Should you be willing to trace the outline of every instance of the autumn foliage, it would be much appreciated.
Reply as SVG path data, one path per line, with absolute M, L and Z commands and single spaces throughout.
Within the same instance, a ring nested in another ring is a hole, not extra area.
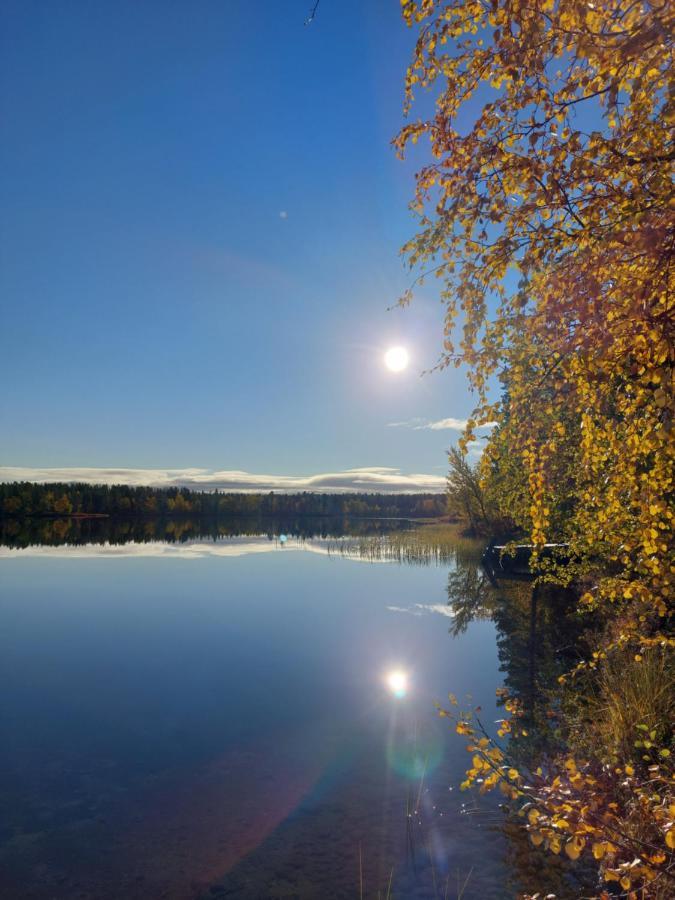
M 584 664 L 595 668 L 602 654 L 630 650 L 637 662 L 648 652 L 672 653 L 674 412 L 675 312 L 673 302 L 673 268 L 675 239 L 673 55 L 674 5 L 667 2 L 547 0 L 402 0 L 403 16 L 419 35 L 405 82 L 408 113 L 422 88 L 430 93 L 435 104 L 429 117 L 407 123 L 394 142 L 401 155 L 421 139 L 428 140 L 428 160 L 418 173 L 413 207 L 420 220 L 418 233 L 403 249 L 409 263 L 419 272 L 416 284 L 434 275 L 447 311 L 442 365 L 465 365 L 478 402 L 465 439 L 479 423 L 497 421 L 482 462 L 485 490 L 538 546 L 552 540 L 569 542 L 568 565 L 541 574 L 578 585 L 582 607 L 604 611 L 608 622 L 603 645 Z M 587 822 L 564 830 L 564 847 L 587 849 L 600 861 L 608 855 L 624 889 L 649 882 L 646 872 L 672 865 L 674 807 L 664 804 L 662 785 L 650 815 L 661 840 L 628 873 L 620 867 L 628 862 L 583 828 L 591 826 L 576 810 L 565 822 Z M 619 777 L 575 764 L 574 780 L 587 787 Z M 639 809 L 646 809 L 642 784 L 650 783 L 645 762 L 644 779 L 620 773 Z M 556 812 L 543 806 L 537 812 L 538 833 L 555 849 L 549 829 Z M 666 778 L 663 758 L 654 761 L 653 782 Z M 501 379 L 503 391 L 495 396 L 495 378 Z

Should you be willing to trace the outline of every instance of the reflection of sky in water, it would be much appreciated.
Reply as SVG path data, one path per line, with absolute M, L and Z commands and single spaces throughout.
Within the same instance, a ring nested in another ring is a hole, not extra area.
M 322 542 L 300 542 L 289 536 L 284 547 L 266 538 L 181 544 L 5 549 L 2 565 L 0 664 L 3 741 L 0 752 L 0 884 L 4 896 L 69 897 L 80 893 L 94 897 L 192 897 L 216 881 L 241 896 L 353 896 L 359 844 L 370 889 L 385 888 L 392 865 L 402 894 L 413 898 L 427 889 L 421 844 L 411 870 L 408 815 L 426 816 L 425 840 L 441 874 L 480 864 L 482 842 L 489 837 L 467 817 L 459 816 L 460 797 L 447 788 L 461 779 L 467 760 L 462 744 L 435 715 L 434 702 L 470 691 L 489 716 L 498 678 L 494 628 L 490 622 L 475 622 L 461 638 L 451 639 L 446 616 L 424 614 L 445 611 L 446 570 L 442 567 L 368 566 L 328 553 Z M 477 896 L 489 897 L 497 880 L 474 874 Z M 386 686 L 386 672 L 405 672 L 405 685 Z M 201 560 L 198 566 L 182 565 L 185 558 Z

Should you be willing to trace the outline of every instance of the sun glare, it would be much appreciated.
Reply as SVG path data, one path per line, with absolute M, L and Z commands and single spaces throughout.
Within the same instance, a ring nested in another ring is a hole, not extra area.
M 385 362 L 388 369 L 393 372 L 399 372 L 403 370 L 408 366 L 409 360 L 409 355 L 407 350 L 403 347 L 399 346 L 395 346 L 386 351 L 384 358 Z
M 406 695 L 408 687 L 408 677 L 406 673 L 401 670 L 393 670 L 386 675 L 386 682 L 389 689 L 395 697 L 402 698 Z

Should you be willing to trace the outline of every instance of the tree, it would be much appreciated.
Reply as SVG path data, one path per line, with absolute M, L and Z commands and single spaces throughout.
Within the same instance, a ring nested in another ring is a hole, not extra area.
M 405 86 L 408 111 L 420 86 L 434 93 L 435 109 L 429 118 L 406 124 L 394 143 L 402 155 L 421 138 L 429 139 L 430 158 L 418 174 L 413 208 L 419 217 L 419 233 L 403 248 L 407 261 L 420 272 L 401 302 L 410 301 L 415 284 L 434 273 L 446 306 L 444 353 L 440 365 L 465 365 L 477 402 L 463 439 L 466 446 L 478 425 L 497 420 L 483 459 L 483 485 L 503 511 L 528 528 L 535 548 L 562 534 L 574 561 L 548 576 L 588 581 L 581 606 L 601 608 L 608 624 L 605 642 L 586 665 L 629 647 L 638 666 L 644 654 L 672 649 L 673 543 L 675 448 L 673 437 L 675 338 L 673 263 L 675 247 L 673 44 L 675 9 L 672 3 L 622 0 L 403 0 L 403 16 L 420 30 Z M 498 784 L 516 801 L 529 791 L 532 842 L 575 859 L 590 846 L 607 879 L 649 897 L 672 888 L 675 836 L 670 748 L 649 752 L 612 770 L 591 759 L 579 764 L 572 758 L 524 781 L 480 732 L 460 719 L 456 730 L 475 739 L 477 751 L 467 784 L 480 777 L 484 787 Z M 497 374 L 507 388 L 500 399 L 490 393 Z
M 73 509 L 73 505 L 66 493 L 64 493 L 53 503 L 53 508 L 56 513 L 63 514 L 70 514 Z
M 493 523 L 493 517 L 488 510 L 484 493 L 480 484 L 478 469 L 468 461 L 466 454 L 456 447 L 452 447 L 447 454 L 450 468 L 447 480 L 447 489 L 448 511 L 452 514 L 458 515 L 468 521 L 472 531 L 476 534 L 489 531 Z
M 429 140 L 432 160 L 418 173 L 414 207 L 420 218 L 420 232 L 403 248 L 410 264 L 438 277 L 447 311 L 443 364 L 465 364 L 478 401 L 464 440 L 471 440 L 476 423 L 509 418 L 509 450 L 526 472 L 531 536 L 536 545 L 546 542 L 558 501 L 556 491 L 562 467 L 573 471 L 565 526 L 577 559 L 607 559 L 616 564 L 612 575 L 598 579 L 586 596 L 587 603 L 640 598 L 645 616 L 665 618 L 672 589 L 671 544 L 675 450 L 672 431 L 675 357 L 673 170 L 675 105 L 671 94 L 675 8 L 670 4 L 605 0 L 591 5 L 568 0 L 450 0 L 403 0 L 403 15 L 421 28 L 405 84 L 408 107 L 418 85 L 435 91 L 435 113 L 431 118 L 405 125 L 395 142 L 400 153 L 425 135 Z M 508 407 L 489 395 L 490 378 L 499 371 L 508 373 Z M 458 342 L 454 329 L 461 312 L 462 334 Z M 569 423 L 558 414 L 562 407 L 569 412 Z

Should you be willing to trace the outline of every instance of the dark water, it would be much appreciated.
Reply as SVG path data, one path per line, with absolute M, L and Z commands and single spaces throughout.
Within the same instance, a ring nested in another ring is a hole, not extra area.
M 512 675 L 490 602 L 493 598 L 477 567 L 476 549 L 467 544 L 413 566 L 367 552 L 359 541 L 335 542 L 331 528 L 314 527 L 280 541 L 277 527 L 262 535 L 217 536 L 210 526 L 170 540 L 156 540 L 156 533 L 112 544 L 104 528 L 100 543 L 81 543 L 10 541 L 0 548 L 0 896 L 6 898 L 194 898 L 204 896 L 249 898 L 378 897 L 439 897 L 492 898 L 514 896 L 528 874 L 518 863 L 494 796 L 476 800 L 457 789 L 469 761 L 462 741 L 437 715 L 434 704 L 452 692 L 481 704 L 486 722 L 498 718 L 494 690 Z M 406 696 L 394 696 L 385 679 L 394 668 L 409 674 Z M 529 614 L 524 606 L 522 627 L 526 632 Z

